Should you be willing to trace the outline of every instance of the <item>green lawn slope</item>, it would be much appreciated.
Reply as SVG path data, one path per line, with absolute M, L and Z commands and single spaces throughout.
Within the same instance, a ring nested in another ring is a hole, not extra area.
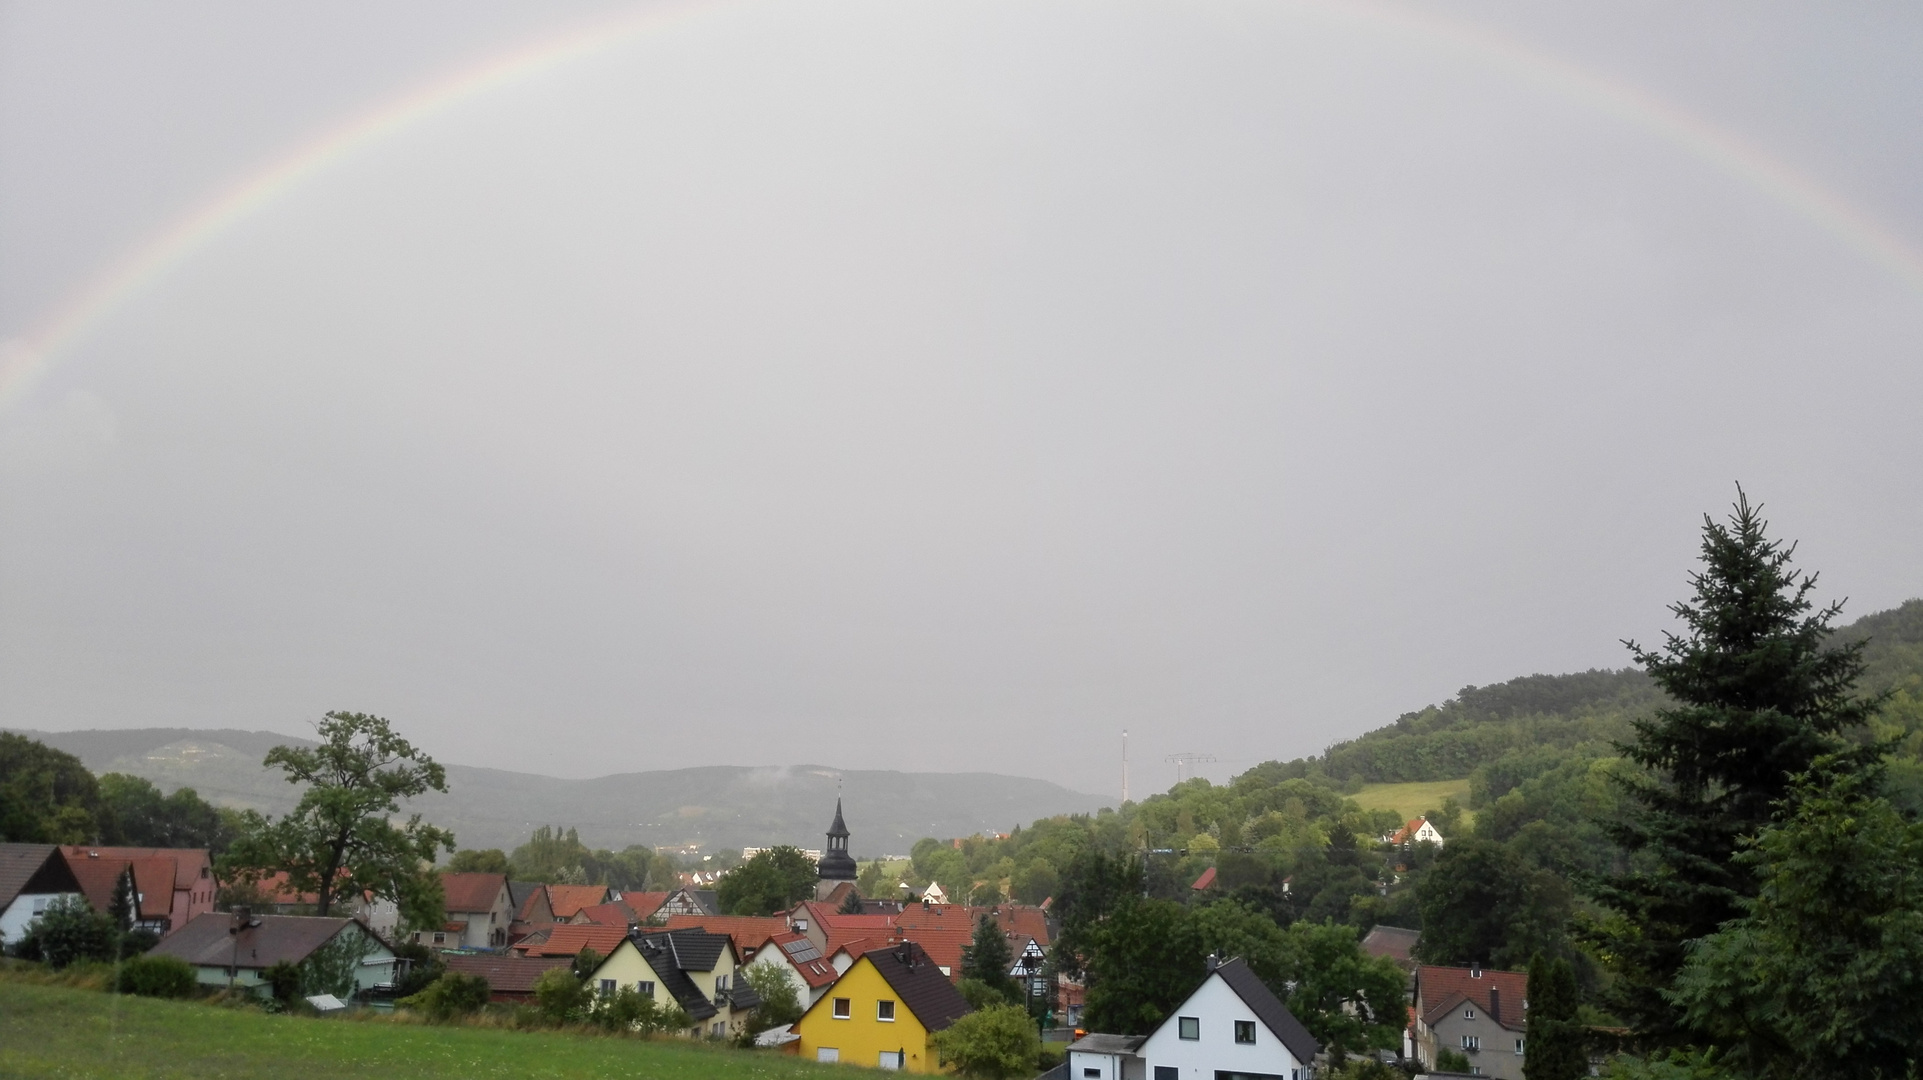
M 402 1023 L 389 1020 L 320 1019 L 268 1015 L 251 1010 L 111 995 L 98 991 L 36 984 L 0 977 L 0 1078 L 312 1078 L 316 1080 L 472 1078 L 621 1078 L 625 1080 L 684 1080 L 846 1076 L 850 1067 L 818 1065 L 783 1055 L 669 1041 Z

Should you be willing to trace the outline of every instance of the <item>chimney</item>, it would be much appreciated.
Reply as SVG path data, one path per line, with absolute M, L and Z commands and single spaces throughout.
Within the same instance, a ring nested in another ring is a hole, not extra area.
M 1500 992 L 1499 987 L 1492 986 L 1490 990 L 1489 1003 L 1489 1015 L 1492 1020 L 1500 1024 L 1502 1021 Z
M 1205 972 L 1212 973 L 1217 970 L 1220 962 L 1218 955 L 1212 951 L 1206 958 L 1205 963 Z
M 1482 976 L 1479 961 L 1472 961 L 1470 968 L 1470 977 L 1473 979 L 1480 979 Z

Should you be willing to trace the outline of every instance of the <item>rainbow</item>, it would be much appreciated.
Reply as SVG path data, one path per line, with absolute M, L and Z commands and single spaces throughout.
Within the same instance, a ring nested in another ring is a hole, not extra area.
M 53 366 L 126 301 L 205 248 L 213 239 L 281 198 L 334 163 L 425 122 L 459 104 L 707 12 L 736 5 L 737 0 L 692 0 L 655 4 L 546 37 L 434 79 L 327 130 L 218 193 L 125 253 L 47 314 L 27 334 L 0 347 L 0 412 L 21 399 Z M 1721 128 L 1630 85 L 1490 29 L 1374 0 L 1293 0 L 1287 5 L 1329 22 L 1414 41 L 1420 46 L 1457 54 L 1655 135 L 1713 168 L 1751 186 L 1923 294 L 1923 255 L 1878 221 L 1808 177 Z

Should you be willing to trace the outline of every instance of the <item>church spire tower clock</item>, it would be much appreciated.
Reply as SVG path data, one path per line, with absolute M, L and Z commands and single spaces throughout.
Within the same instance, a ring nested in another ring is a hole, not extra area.
M 846 847 L 850 834 L 844 822 L 841 800 L 838 796 L 833 822 L 826 833 L 827 846 L 818 863 L 817 898 L 825 898 L 843 882 L 854 883 L 858 873 L 858 866 Z

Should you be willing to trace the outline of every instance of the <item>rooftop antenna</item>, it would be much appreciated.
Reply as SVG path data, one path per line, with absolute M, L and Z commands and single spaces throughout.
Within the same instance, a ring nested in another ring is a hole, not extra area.
M 1181 783 L 1186 778 L 1185 774 L 1189 766 L 1205 763 L 1212 763 L 1218 760 L 1214 755 L 1193 753 L 1179 753 L 1169 755 L 1163 760 L 1175 764 L 1177 773 L 1177 784 Z
M 1122 787 L 1121 800 L 1125 805 L 1129 800 L 1128 738 L 1128 732 L 1125 728 L 1122 733 Z

